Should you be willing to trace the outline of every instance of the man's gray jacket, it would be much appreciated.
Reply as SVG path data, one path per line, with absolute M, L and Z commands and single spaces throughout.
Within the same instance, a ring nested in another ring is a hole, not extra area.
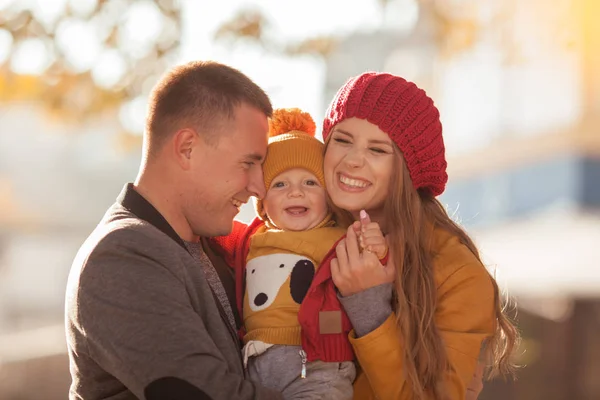
M 185 248 L 185 244 L 155 208 L 133 189 L 129 183 L 79 251 L 72 266 L 66 296 L 66 325 L 72 380 L 70 400 L 125 399 L 197 400 L 204 399 L 282 399 L 281 395 L 245 380 L 237 334 L 225 316 L 222 305 L 216 300 L 200 266 Z

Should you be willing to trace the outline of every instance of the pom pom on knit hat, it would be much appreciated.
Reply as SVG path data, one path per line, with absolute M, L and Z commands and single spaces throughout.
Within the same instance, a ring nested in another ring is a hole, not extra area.
M 448 178 L 446 170 L 447 166 L 439 112 L 432 100 L 425 92 L 414 84 L 400 77 L 386 73 L 366 72 L 350 79 L 342 86 L 334 97 L 327 111 L 323 124 L 323 135 L 324 141 L 335 126 L 344 120 L 354 117 L 366 120 L 378 127 L 392 139 L 401 151 L 415 189 L 424 190 L 437 197 L 444 191 Z
M 273 137 L 294 131 L 306 134 L 314 137 L 316 129 L 316 125 L 310 114 L 297 108 L 289 108 L 285 109 L 275 109 L 272 116 L 269 120 L 269 129 L 268 136 Z
M 310 171 L 316 177 L 322 187 L 325 187 L 323 168 L 323 152 L 324 144 L 314 137 L 316 129 L 316 125 L 310 114 L 297 108 L 275 109 L 269 121 L 269 142 L 267 152 L 263 166 L 263 171 L 265 187 L 268 192 L 274 178 L 289 169 L 300 168 Z M 256 203 L 256 210 L 259 217 L 265 220 L 264 209 L 260 199 Z

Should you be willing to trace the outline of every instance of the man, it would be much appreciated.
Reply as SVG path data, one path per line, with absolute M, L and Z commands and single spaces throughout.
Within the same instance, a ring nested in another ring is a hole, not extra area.
M 240 320 L 235 307 L 233 274 L 220 258 L 202 251 L 199 238 L 229 234 L 234 216 L 250 196 L 263 197 L 264 187 L 261 166 L 267 147 L 268 118 L 273 110 L 267 95 L 247 77 L 235 69 L 213 62 L 193 62 L 175 68 L 166 74 L 155 87 L 150 98 L 140 171 L 134 183 L 126 185 L 116 202 L 81 248 L 74 261 L 68 283 L 66 301 L 66 327 L 72 379 L 69 399 L 165 399 L 281 399 L 281 395 L 245 380 L 236 331 Z

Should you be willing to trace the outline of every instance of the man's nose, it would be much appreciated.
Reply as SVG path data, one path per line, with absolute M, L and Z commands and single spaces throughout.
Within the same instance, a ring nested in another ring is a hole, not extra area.
M 262 168 L 256 168 L 251 174 L 250 179 L 248 183 L 247 189 L 251 195 L 261 199 L 265 197 L 266 193 Z

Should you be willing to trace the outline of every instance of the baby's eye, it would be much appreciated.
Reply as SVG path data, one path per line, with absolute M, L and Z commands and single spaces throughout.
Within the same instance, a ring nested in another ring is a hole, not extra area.
M 285 186 L 284 182 L 279 181 L 272 184 L 273 189 L 274 188 L 281 188 Z
M 312 186 L 317 186 L 320 184 L 317 181 L 313 180 L 307 180 L 306 183 L 307 185 Z

